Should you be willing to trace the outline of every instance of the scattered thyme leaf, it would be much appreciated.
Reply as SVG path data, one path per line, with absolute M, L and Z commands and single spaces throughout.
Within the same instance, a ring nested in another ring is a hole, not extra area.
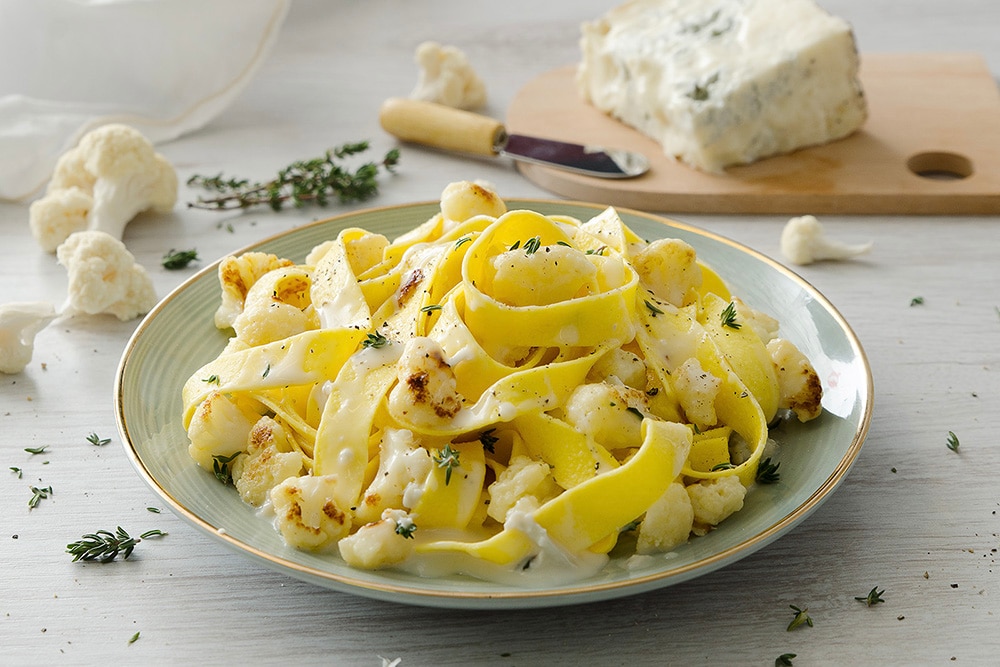
M 799 607 L 792 605 L 788 606 L 796 613 L 793 619 L 789 624 L 786 631 L 791 631 L 805 624 L 812 628 L 814 624 L 813 619 L 808 614 L 808 608 L 804 609 L 800 609 Z
M 777 483 L 780 479 L 780 474 L 778 470 L 780 463 L 772 463 L 769 456 L 759 463 L 756 475 L 756 479 L 757 483 L 770 484 Z
M 510 247 L 509 250 L 512 251 L 518 249 L 520 246 L 520 240 L 516 240 Z
M 948 437 L 946 443 L 947 448 L 954 452 L 959 452 L 960 442 L 958 438 L 954 432 L 948 431 Z
M 186 268 L 192 262 L 200 260 L 195 249 L 178 251 L 172 248 L 164 255 L 161 261 L 161 265 L 168 270 L 177 270 Z
M 796 656 L 798 654 L 790 653 L 785 653 L 778 656 L 775 660 L 775 667 L 789 667 L 793 665 L 792 661 Z
M 160 508 L 150 506 L 152 507 L 147 507 L 146 510 L 151 513 L 160 514 L 161 512 Z
M 49 445 L 44 445 L 37 447 L 28 447 L 24 448 L 24 451 L 34 455 L 45 453 Z
M 450 482 L 453 469 L 459 466 L 460 452 L 451 448 L 449 443 L 436 455 L 432 459 L 437 465 L 437 467 L 445 469 L 445 485 L 447 486 Z
M 885 599 L 881 597 L 885 590 L 879 591 L 877 586 L 874 586 L 866 596 L 855 597 L 854 599 L 860 602 L 864 602 L 869 607 L 873 606 L 879 603 L 884 603 Z
M 30 486 L 29 488 L 32 492 L 33 496 L 29 499 L 28 504 L 29 509 L 33 509 L 38 506 L 38 505 L 42 499 L 46 499 L 53 494 L 53 490 L 51 486 L 45 487 L 40 487 Z
M 524 250 L 526 254 L 530 256 L 539 250 L 541 246 L 540 236 L 534 236 L 526 241 L 524 245 Z
M 742 325 L 736 321 L 737 315 L 734 302 L 730 302 L 720 315 L 722 326 L 728 327 L 736 330 L 740 329 Z
M 132 635 L 128 641 L 129 646 L 130 645 L 136 642 L 140 637 L 140 632 L 138 631 Z
M 653 304 L 648 300 L 644 300 L 644 304 L 651 313 L 653 317 L 665 313 L 663 311 Z
M 640 420 L 644 418 L 643 413 L 637 408 L 631 406 L 626 408 L 626 411 L 633 414 L 639 418 Z
M 366 339 L 361 343 L 363 348 L 373 348 L 378 349 L 388 345 L 392 342 L 380 332 L 367 334 Z
M 232 481 L 231 468 L 230 464 L 242 451 L 238 451 L 229 456 L 217 455 L 213 455 L 213 471 L 217 479 L 224 484 L 228 484 Z
M 910 305 L 911 307 L 924 304 L 924 297 L 920 296 L 915 296 L 910 301 Z
M 711 470 L 712 472 L 726 470 L 734 469 L 736 467 L 730 462 L 721 462 L 712 467 Z
M 589 249 L 585 251 L 585 254 L 590 255 L 603 255 L 606 250 L 606 246 L 602 246 L 596 249 Z
M 417 525 L 408 517 L 396 521 L 395 533 L 407 539 L 413 539 L 415 531 L 417 530 Z
M 213 374 L 208 377 L 202 379 L 202 382 L 219 385 L 221 380 L 217 374 Z
M 443 306 L 439 304 L 430 304 L 419 309 L 425 313 L 429 314 L 435 311 L 442 310 Z
M 19 480 L 23 477 L 23 471 L 21 468 L 12 466 L 8 468 L 14 473 L 17 474 Z
M 262 374 L 262 378 L 266 378 L 269 374 L 271 369 L 271 366 L 269 362 Z
M 472 238 L 469 236 L 463 236 L 457 240 L 455 244 L 455 248 L 461 247 L 464 244 L 472 241 Z
M 495 453 L 495 445 L 499 440 L 498 436 L 492 435 L 496 428 L 492 428 L 484 431 L 480 434 L 479 439 L 485 450 L 491 453 Z
M 377 177 L 381 169 L 392 173 L 399 162 L 399 150 L 394 148 L 387 152 L 379 163 L 366 162 L 353 171 L 340 164 L 344 159 L 363 152 L 370 148 L 367 140 L 342 145 L 326 151 L 321 157 L 293 162 L 279 171 L 271 181 L 255 182 L 241 178 L 224 178 L 221 173 L 215 176 L 192 175 L 186 184 L 218 193 L 215 197 L 201 198 L 189 203 L 187 207 L 214 210 L 244 209 L 264 204 L 277 211 L 289 203 L 297 209 L 311 202 L 324 207 L 333 197 L 343 203 L 365 200 L 375 195 L 378 190 Z
M 92 432 L 87 436 L 86 440 L 91 444 L 95 446 L 103 446 L 111 442 L 110 438 L 101 438 L 95 433 L 97 432 Z

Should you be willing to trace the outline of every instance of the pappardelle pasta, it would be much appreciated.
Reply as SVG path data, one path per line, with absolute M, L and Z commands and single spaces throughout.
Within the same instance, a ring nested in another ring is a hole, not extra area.
M 235 333 L 222 353 L 190 377 L 182 392 L 191 458 L 237 490 L 244 502 L 269 509 L 286 543 L 302 549 L 335 551 L 353 568 L 406 568 L 431 576 L 451 570 L 494 579 L 555 566 L 566 571 L 599 568 L 625 533 L 638 554 L 664 553 L 709 530 L 741 508 L 769 443 L 768 423 L 787 412 L 804 421 L 820 415 L 822 391 L 814 368 L 792 343 L 777 336 L 778 322 L 739 300 L 686 242 L 676 239 L 642 240 L 609 208 L 589 221 L 508 208 L 492 189 L 462 181 L 445 188 L 439 214 L 395 240 L 354 227 L 313 249 L 302 264 L 256 251 L 224 259 L 218 270 L 223 294 L 215 325 Z

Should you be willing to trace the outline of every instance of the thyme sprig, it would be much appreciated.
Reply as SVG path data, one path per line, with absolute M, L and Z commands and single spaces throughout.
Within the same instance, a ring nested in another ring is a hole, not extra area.
M 728 327 L 734 329 L 740 329 L 742 325 L 737 322 L 737 313 L 735 307 L 734 302 L 730 302 L 722 312 L 720 316 L 722 326 Z
M 53 494 L 53 490 L 51 486 L 45 487 L 40 487 L 30 486 L 29 488 L 32 492 L 33 496 L 29 499 L 28 504 L 29 509 L 33 509 L 38 506 L 38 505 L 42 499 L 46 499 Z
M 780 474 L 778 470 L 780 463 L 772 463 L 770 457 L 763 459 L 759 464 L 756 475 L 756 480 L 758 483 L 769 484 L 777 483 L 780 479 Z
M 795 616 L 788 626 L 786 631 L 791 631 L 803 625 L 808 625 L 809 627 L 813 627 L 814 623 L 812 618 L 808 614 L 808 608 L 802 609 L 793 605 L 789 605 L 791 609 L 795 612 Z
M 81 560 L 96 560 L 102 563 L 112 561 L 121 553 L 123 561 L 129 557 L 138 543 L 144 539 L 164 536 L 168 533 L 154 529 L 143 533 L 137 538 L 132 537 L 119 525 L 114 533 L 106 530 L 99 530 L 95 533 L 85 534 L 81 540 L 68 544 L 65 550 L 73 556 L 73 562 Z
M 87 436 L 86 440 L 91 444 L 95 446 L 103 446 L 111 442 L 110 438 L 102 438 L 98 436 L 96 432 L 92 432 Z
M 231 464 L 238 455 L 243 452 L 238 451 L 229 456 L 219 455 L 213 455 L 213 471 L 217 479 L 224 484 L 229 484 L 232 480 Z
M 866 606 L 870 607 L 879 603 L 884 603 L 885 599 L 881 597 L 885 591 L 883 590 L 879 591 L 877 586 L 874 586 L 866 596 L 857 596 L 853 599 L 866 604 Z
M 950 431 L 949 430 L 948 435 L 946 442 L 948 449 L 954 452 L 958 452 L 960 446 L 960 442 L 958 438 L 954 432 Z
M 276 211 L 281 210 L 287 202 L 298 208 L 310 202 L 325 207 L 333 197 L 343 203 L 366 200 L 378 192 L 377 178 L 381 168 L 392 173 L 399 162 L 399 150 L 394 148 L 387 152 L 379 163 L 366 162 L 353 171 L 340 164 L 344 159 L 363 152 L 370 148 L 367 140 L 342 145 L 326 151 L 322 157 L 296 161 L 280 170 L 274 179 L 264 182 L 254 182 L 244 178 L 224 178 L 221 173 L 215 176 L 193 175 L 187 181 L 188 185 L 216 192 L 218 196 L 198 199 L 187 204 L 192 208 L 215 210 L 243 209 L 266 204 Z
M 433 461 L 437 464 L 437 467 L 445 469 L 445 485 L 447 486 L 450 482 L 453 469 L 459 467 L 460 451 L 451 448 L 450 444 L 446 444 L 444 448 L 439 453 L 433 457 Z
M 191 262 L 198 261 L 199 258 L 196 249 L 178 251 L 173 248 L 164 255 L 161 261 L 161 265 L 168 270 L 177 270 L 186 268 Z
M 408 517 L 396 520 L 395 533 L 406 539 L 413 539 L 418 526 Z
M 369 333 L 361 343 L 363 348 L 373 348 L 378 349 L 391 344 L 390 340 L 380 332 L 376 332 L 374 333 Z

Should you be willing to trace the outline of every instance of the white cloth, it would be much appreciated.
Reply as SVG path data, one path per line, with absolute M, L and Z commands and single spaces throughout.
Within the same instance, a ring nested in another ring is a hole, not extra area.
M 290 0 L 0 0 L 0 199 L 25 199 L 38 192 L 51 175 L 57 158 L 88 131 L 111 121 L 132 125 L 154 143 L 165 142 L 203 126 L 225 109 L 248 83 L 272 45 L 288 11 Z

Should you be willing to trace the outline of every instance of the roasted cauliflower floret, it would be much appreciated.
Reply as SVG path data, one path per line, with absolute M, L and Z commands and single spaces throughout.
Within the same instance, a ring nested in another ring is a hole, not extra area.
M 694 521 L 694 512 L 690 496 L 682 483 L 675 482 L 670 485 L 662 496 L 649 507 L 639 528 L 637 543 L 637 553 L 644 554 L 669 551 L 688 540 Z
M 589 381 L 597 382 L 616 379 L 627 386 L 637 389 L 645 389 L 647 378 L 645 362 L 635 353 L 622 348 L 614 348 L 602 356 L 592 368 L 587 377 Z
M 316 476 L 309 475 L 286 479 L 270 491 L 270 498 L 275 514 L 275 524 L 288 544 L 294 547 L 313 550 L 323 550 L 331 547 L 347 534 L 351 525 L 351 518 L 345 509 L 339 507 L 334 499 L 335 476 Z
M 709 480 L 703 480 L 685 488 L 690 498 L 695 524 L 703 527 L 716 526 L 732 514 L 742 509 L 746 490 L 736 475 L 730 475 Z
M 596 290 L 597 268 L 582 251 L 558 244 L 543 247 L 529 254 L 523 247 L 499 253 L 491 259 L 494 272 L 491 296 L 501 302 L 513 306 L 536 306 L 552 304 L 582 296 Z
M 260 506 L 265 502 L 271 489 L 286 479 L 299 476 L 302 472 L 304 462 L 302 454 L 294 449 L 291 443 L 290 436 L 280 424 L 270 417 L 264 416 L 251 428 L 247 441 L 246 455 L 237 457 L 232 466 L 232 476 L 237 490 L 244 501 L 255 506 Z
M 692 357 L 679 366 L 673 374 L 673 381 L 678 400 L 688 420 L 701 428 L 713 427 L 718 421 L 715 406 L 715 401 L 722 383 L 721 379 L 702 368 L 701 363 L 697 359 Z
M 559 494 L 561 489 L 554 480 L 548 465 L 542 461 L 532 459 L 526 456 L 517 456 L 510 461 L 509 466 L 500 473 L 496 481 L 488 487 L 489 505 L 487 512 L 488 516 L 501 523 L 505 523 L 508 513 L 517 505 L 520 510 L 529 511 L 536 509 L 548 500 Z
M 817 418 L 822 412 L 822 385 L 814 368 L 805 355 L 790 341 L 783 339 L 774 339 L 767 344 L 767 349 L 774 362 L 779 384 L 779 408 L 792 410 L 801 422 Z
M 642 415 L 649 413 L 648 398 L 644 392 L 621 384 L 604 382 L 583 384 L 576 388 L 569 397 L 564 408 L 566 421 L 580 431 L 589 435 L 608 449 L 621 449 L 640 446 L 641 440 L 641 429 Z
M 260 345 L 292 336 L 319 327 L 319 321 L 310 300 L 311 277 L 309 271 L 301 267 L 292 266 L 271 271 L 258 279 L 250 288 L 245 297 L 242 311 L 231 323 L 238 338 L 250 346 Z
M 406 559 L 413 551 L 413 533 L 416 529 L 416 525 L 405 511 L 397 509 L 388 509 L 383 512 L 381 520 L 364 525 L 355 533 L 339 541 L 340 554 L 348 565 L 365 569 L 376 569 L 397 564 Z
M 418 445 L 411 431 L 403 429 L 386 429 L 380 442 L 379 467 L 374 479 L 363 495 L 355 513 L 358 522 L 372 522 L 377 520 L 387 508 L 413 507 L 422 489 L 423 482 L 431 471 L 433 464 L 429 451 Z
M 441 346 L 434 340 L 424 337 L 415 337 L 407 341 L 402 355 L 398 363 L 398 382 L 389 394 L 389 407 L 392 414 L 406 423 L 423 426 L 429 426 L 449 421 L 458 413 L 464 400 L 457 390 L 457 383 L 453 370 L 446 360 Z
M 209 471 L 214 470 L 214 457 L 229 457 L 239 452 L 245 451 L 251 429 L 261 416 L 254 410 L 255 406 L 247 401 L 237 400 L 220 392 L 212 392 L 198 405 L 188 426 L 189 454 L 201 467 Z
M 238 256 L 228 256 L 220 262 L 218 275 L 222 291 L 221 302 L 215 314 L 215 326 L 220 329 L 231 328 L 237 316 L 242 312 L 245 300 L 250 289 L 259 278 L 274 269 L 295 266 L 290 260 L 280 258 L 272 254 L 257 252 L 249 252 Z
M 507 212 L 506 204 L 492 188 L 480 182 L 462 181 L 457 181 L 451 183 L 444 188 L 440 201 L 442 215 L 446 221 L 450 221 L 452 225 L 463 222 L 478 215 L 484 215 L 495 218 L 500 216 Z
M 702 282 L 702 272 L 697 263 L 696 251 L 687 243 L 678 239 L 657 239 L 638 252 L 633 259 L 633 264 L 643 283 L 658 297 L 675 306 L 680 307 L 693 303 L 697 296 L 697 291 Z

